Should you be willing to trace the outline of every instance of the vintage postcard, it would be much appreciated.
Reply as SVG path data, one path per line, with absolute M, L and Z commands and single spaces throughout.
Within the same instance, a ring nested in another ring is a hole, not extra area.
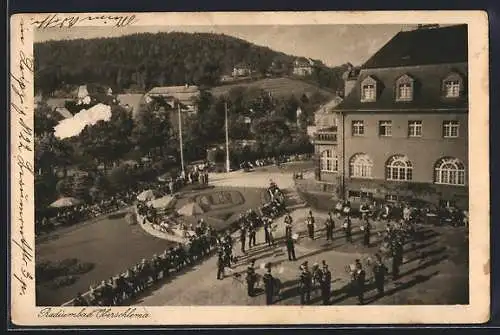
M 16 14 L 10 20 L 11 233 L 10 260 L 10 319 L 15 325 L 117 325 L 250 325 L 424 323 L 485 323 L 489 318 L 490 300 L 489 221 L 488 16 L 480 11 L 395 12 L 69 13 Z

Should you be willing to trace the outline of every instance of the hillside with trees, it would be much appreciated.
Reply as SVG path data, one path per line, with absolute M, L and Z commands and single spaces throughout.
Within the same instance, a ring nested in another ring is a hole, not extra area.
M 34 45 L 35 65 L 35 89 L 37 94 L 49 95 L 58 90 L 67 91 L 74 86 L 94 82 L 111 87 L 116 93 L 128 90 L 145 91 L 156 86 L 182 85 L 187 83 L 205 87 L 211 87 L 219 85 L 221 76 L 231 73 L 233 66 L 244 63 L 249 65 L 255 72 L 256 77 L 275 76 L 278 71 L 283 76 L 291 73 L 295 56 L 288 55 L 233 37 L 219 34 L 170 32 L 153 34 L 147 33 L 130 35 L 114 38 L 83 39 L 41 42 Z M 310 76 L 304 79 L 334 92 L 343 88 L 341 76 L 346 66 L 329 68 L 317 61 L 318 65 Z

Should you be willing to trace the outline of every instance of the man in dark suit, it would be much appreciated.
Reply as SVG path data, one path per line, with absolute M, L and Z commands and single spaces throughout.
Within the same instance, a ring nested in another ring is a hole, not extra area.
M 325 261 L 323 259 L 322 264 L 322 275 L 320 284 L 321 286 L 321 293 L 322 297 L 323 305 L 328 305 L 330 301 L 331 289 L 331 273 Z
M 267 305 L 271 305 L 273 304 L 274 290 L 275 279 L 274 278 L 271 274 L 271 267 L 269 263 L 267 266 L 267 272 L 268 273 L 264 274 L 263 279 L 266 297 L 266 303 Z
M 373 272 L 375 284 L 377 291 L 379 297 L 384 295 L 384 289 L 385 277 L 388 271 L 387 267 L 384 265 L 381 257 L 378 253 L 375 255 L 376 259 L 375 263 L 373 267 Z
M 294 260 L 295 262 L 296 258 L 294 246 L 294 242 L 292 234 L 292 233 L 291 229 L 288 234 L 287 232 L 286 239 L 286 244 L 287 248 L 288 258 L 290 261 Z
M 307 261 L 302 264 L 301 269 L 301 273 L 299 279 L 299 285 L 300 301 L 301 305 L 308 304 L 310 303 L 310 298 L 312 287 L 312 276 L 308 268 L 308 263 Z
M 355 269 L 353 274 L 352 277 L 353 293 L 358 297 L 359 304 L 364 304 L 364 299 L 365 283 L 366 275 L 364 270 L 363 269 L 359 259 L 357 259 L 355 265 Z

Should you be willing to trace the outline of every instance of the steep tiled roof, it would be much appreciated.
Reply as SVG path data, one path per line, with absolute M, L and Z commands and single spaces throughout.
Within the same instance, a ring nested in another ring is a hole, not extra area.
M 467 56 L 468 44 L 467 25 L 459 25 L 429 29 L 420 29 L 409 31 L 399 32 L 366 62 L 361 68 L 376 68 L 395 67 L 434 64 L 467 62 Z
M 460 63 L 458 64 L 447 64 L 379 69 L 363 69 L 360 74 L 357 83 L 351 92 L 336 109 L 339 110 L 399 110 L 451 108 L 467 108 L 468 102 L 466 91 L 460 98 L 452 99 L 444 97 L 443 90 L 443 81 L 449 74 L 456 73 L 462 77 L 465 88 L 467 88 L 467 63 Z M 405 102 L 396 101 L 396 80 L 406 74 L 415 79 L 414 86 L 414 92 L 413 101 Z M 377 87 L 377 99 L 373 102 L 361 102 L 361 95 L 360 93 L 362 81 L 369 76 L 375 79 Z

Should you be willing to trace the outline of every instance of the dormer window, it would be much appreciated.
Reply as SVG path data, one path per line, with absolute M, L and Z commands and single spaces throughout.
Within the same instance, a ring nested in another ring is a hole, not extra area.
M 443 84 L 443 93 L 445 98 L 457 98 L 461 96 L 464 88 L 463 85 L 463 80 L 461 76 L 457 73 L 453 73 L 444 79 Z
M 414 79 L 408 75 L 404 74 L 406 75 L 401 76 L 396 82 L 396 100 L 399 101 L 412 101 L 413 99 L 414 87 Z
M 364 102 L 371 102 L 376 101 L 377 93 L 377 88 L 375 79 L 371 77 L 368 77 L 362 81 L 361 86 L 361 101 Z

